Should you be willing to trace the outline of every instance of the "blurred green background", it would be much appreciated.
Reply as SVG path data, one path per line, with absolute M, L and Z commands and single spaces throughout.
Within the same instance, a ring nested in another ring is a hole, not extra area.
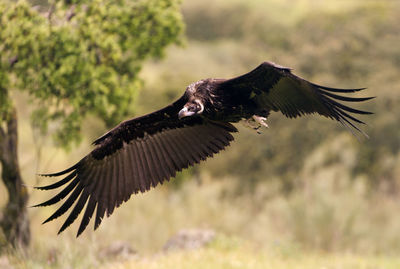
M 9 265 L 24 268 L 88 268 L 92 267 L 121 268 L 400 268 L 400 60 L 400 1 L 332 0 L 185 0 L 181 6 L 186 26 L 186 39 L 183 46 L 170 46 L 163 59 L 147 61 L 139 75 L 145 83 L 134 103 L 134 116 L 153 111 L 171 102 L 181 94 L 189 83 L 208 77 L 228 78 L 247 72 L 266 60 L 293 68 L 295 73 L 318 84 L 341 88 L 368 87 L 360 96 L 378 96 L 374 100 L 358 106 L 376 113 L 362 119 L 369 124 L 361 127 L 371 138 L 359 141 L 340 125 L 332 121 L 314 116 L 290 120 L 277 113 L 272 114 L 268 121 L 270 128 L 261 134 L 237 125 L 240 130 L 230 148 L 199 166 L 179 174 L 176 179 L 145 194 L 139 194 L 116 210 L 111 218 L 105 220 L 96 232 L 88 231 L 76 240 L 76 224 L 60 235 L 55 236 L 62 220 L 43 225 L 39 224 L 57 207 L 29 209 L 33 241 L 28 254 L 9 252 Z M 47 138 L 33 135 L 29 119 L 30 109 L 24 94 L 14 93 L 18 107 L 20 134 L 19 150 L 22 173 L 27 185 L 45 184 L 52 180 L 35 177 L 36 173 L 57 171 L 75 163 L 91 149 L 90 142 L 107 130 L 101 121 L 92 116 L 87 118 L 83 127 L 84 138 L 79 147 L 74 147 L 68 152 L 58 148 Z M 215 229 L 218 238 L 211 245 L 202 250 L 158 255 L 165 242 L 178 231 L 185 228 Z M 138 258 L 126 261 L 101 257 L 101 250 L 116 241 L 128 241 L 138 252 Z M 37 204 L 53 194 L 30 190 L 30 204 Z M 0 206 L 8 200 L 4 188 L 0 185 Z

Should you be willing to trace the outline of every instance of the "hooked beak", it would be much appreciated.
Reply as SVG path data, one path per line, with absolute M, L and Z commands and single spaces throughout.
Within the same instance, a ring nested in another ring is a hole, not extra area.
M 185 117 L 191 116 L 195 114 L 196 113 L 192 111 L 188 111 L 187 107 L 184 107 L 184 108 L 180 110 L 178 114 L 178 118 L 181 119 Z

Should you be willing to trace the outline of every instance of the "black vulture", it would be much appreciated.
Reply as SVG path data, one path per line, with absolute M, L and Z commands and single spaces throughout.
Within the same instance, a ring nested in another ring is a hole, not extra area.
M 183 96 L 173 103 L 155 112 L 125 121 L 94 141 L 95 149 L 73 166 L 61 172 L 42 175 L 52 177 L 65 176 L 60 180 L 48 186 L 36 187 L 41 190 L 50 190 L 65 186 L 59 193 L 49 200 L 36 206 L 47 206 L 52 205 L 69 196 L 56 212 L 43 222 L 48 222 L 62 215 L 74 205 L 73 209 L 60 229 L 59 233 L 73 223 L 86 205 L 77 236 L 85 230 L 91 218 L 95 214 L 94 229 L 98 227 L 105 215 L 110 216 L 116 207 L 129 199 L 132 194 L 146 191 L 175 176 L 176 172 L 207 159 L 227 147 L 235 138 L 231 135 L 238 130 L 231 124 L 243 120 L 252 121 L 256 130 L 259 126 L 266 125 L 265 120 L 271 111 L 279 111 L 290 119 L 307 114 L 315 113 L 336 120 L 356 132 L 363 133 L 356 124 L 364 123 L 351 114 L 372 114 L 345 105 L 337 101 L 358 102 L 369 100 L 373 97 L 356 98 L 344 96 L 340 94 L 356 92 L 365 89 L 339 89 L 322 86 L 312 83 L 293 74 L 290 69 L 268 62 L 264 62 L 249 73 L 230 79 L 206 79 L 195 82 L 188 86 Z

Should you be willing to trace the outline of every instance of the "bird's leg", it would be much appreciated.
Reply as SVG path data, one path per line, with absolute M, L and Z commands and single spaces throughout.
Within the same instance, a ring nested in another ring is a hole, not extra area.
M 260 127 L 259 124 L 256 123 L 253 118 L 249 118 L 247 119 L 243 119 L 243 121 L 242 122 L 245 127 L 252 129 L 258 129 Z
M 266 119 L 266 117 L 259 116 L 255 115 L 252 116 L 252 117 L 245 120 L 244 121 L 244 126 L 255 130 L 260 134 L 260 127 L 263 126 L 267 128 L 269 128 L 269 127 L 265 121 Z
M 268 124 L 264 121 L 266 121 L 266 117 L 259 116 L 255 115 L 252 116 L 252 117 L 256 123 L 257 122 L 260 125 L 265 127 L 268 128 L 269 128 Z

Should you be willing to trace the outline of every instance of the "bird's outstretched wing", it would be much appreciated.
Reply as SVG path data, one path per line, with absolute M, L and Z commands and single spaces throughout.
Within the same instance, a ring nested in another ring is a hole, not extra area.
M 345 93 L 351 93 L 363 90 L 365 88 L 355 89 L 340 89 L 327 87 L 315 84 L 293 74 L 289 68 L 284 67 L 268 62 L 264 62 L 255 69 L 248 73 L 232 79 L 227 80 L 220 85 L 221 91 L 229 91 L 233 94 L 250 99 L 259 107 L 268 110 L 279 111 L 289 118 L 292 118 L 306 114 L 317 113 L 340 122 L 351 130 L 352 128 L 366 135 L 356 124 L 363 124 L 365 123 L 348 113 L 359 114 L 373 114 L 369 112 L 352 108 L 337 101 L 352 102 L 362 102 L 375 97 L 358 98 L 339 95 Z
M 234 138 L 231 133 L 237 131 L 235 127 L 228 123 L 221 123 L 206 120 L 200 117 L 190 117 L 179 120 L 177 116 L 179 111 L 186 102 L 185 95 L 173 104 L 150 114 L 123 122 L 113 129 L 95 141 L 96 148 L 89 154 L 73 166 L 61 172 L 50 174 L 46 174 L 42 176 L 64 176 L 64 178 L 50 185 L 36 188 L 42 190 L 50 190 L 65 186 L 59 193 L 49 200 L 35 206 L 47 206 L 52 205 L 69 196 L 54 214 L 49 217 L 44 223 L 48 222 L 64 214 L 69 208 L 74 207 L 60 229 L 59 233 L 66 229 L 70 224 L 74 222 L 87 203 L 77 236 L 85 230 L 96 209 L 95 224 L 95 229 L 99 226 L 105 214 L 111 215 L 114 209 L 123 202 L 128 200 L 133 193 L 144 192 L 175 175 L 179 171 L 212 156 L 229 145 Z

